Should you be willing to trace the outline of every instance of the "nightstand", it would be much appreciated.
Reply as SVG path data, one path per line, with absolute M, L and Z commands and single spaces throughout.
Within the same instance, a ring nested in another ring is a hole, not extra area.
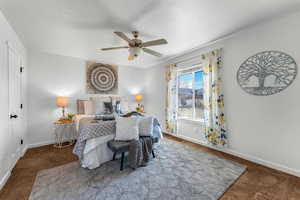
M 56 143 L 55 142 L 54 147 L 59 148 L 70 146 L 74 143 L 77 137 L 77 134 L 75 121 L 71 120 L 61 120 L 53 122 L 55 139 Z

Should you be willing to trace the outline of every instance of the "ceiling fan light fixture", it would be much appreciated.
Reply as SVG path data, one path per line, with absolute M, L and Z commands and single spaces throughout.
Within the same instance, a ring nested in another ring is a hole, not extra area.
M 150 49 L 146 47 L 153 46 L 154 46 L 166 44 L 168 43 L 167 40 L 163 39 L 153 40 L 145 42 L 141 41 L 143 40 L 138 39 L 138 35 L 139 35 L 138 31 L 133 31 L 132 33 L 134 37 L 133 39 L 130 39 L 122 32 L 115 31 L 114 33 L 121 38 L 127 42 L 129 44 L 126 46 L 120 46 L 116 47 L 104 48 L 101 49 L 102 51 L 113 50 L 128 48 L 129 52 L 128 60 L 132 60 L 136 57 L 137 57 L 143 52 L 144 52 L 153 56 L 160 57 L 162 56 L 162 54 L 151 49 Z
M 133 48 L 129 48 L 129 54 L 132 56 L 136 57 L 141 54 L 141 48 L 137 47 L 131 47 Z

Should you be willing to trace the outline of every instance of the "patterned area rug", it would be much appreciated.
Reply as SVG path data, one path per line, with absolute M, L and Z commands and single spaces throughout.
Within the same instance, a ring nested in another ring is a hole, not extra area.
M 173 200 L 189 199 L 198 200 L 217 200 L 235 180 L 245 171 L 246 167 L 237 163 L 227 160 L 218 157 L 190 146 L 168 139 L 164 139 L 156 148 L 156 158 L 151 160 L 147 167 L 140 168 L 133 170 L 127 167 L 122 171 L 119 170 L 120 165 L 119 161 L 111 161 L 94 170 L 89 170 L 81 168 L 78 162 L 75 162 L 55 168 L 40 171 L 37 176 L 29 200 L 132 200 L 150 200 L 154 199 Z

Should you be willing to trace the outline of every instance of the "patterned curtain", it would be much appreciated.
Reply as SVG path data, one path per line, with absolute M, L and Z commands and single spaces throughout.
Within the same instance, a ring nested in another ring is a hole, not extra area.
M 201 56 L 204 61 L 205 61 L 203 82 L 204 94 L 204 105 L 205 109 L 204 110 L 205 132 L 205 136 L 208 142 L 208 143 L 219 146 L 227 146 L 227 133 L 225 117 L 224 112 L 224 96 L 221 89 L 222 84 L 221 79 L 221 62 L 220 49 L 207 53 Z
M 176 65 L 172 64 L 170 64 L 166 66 L 166 79 L 167 83 L 166 108 L 166 128 L 169 134 L 176 134 L 177 132 L 177 73 L 175 69 L 176 67 Z

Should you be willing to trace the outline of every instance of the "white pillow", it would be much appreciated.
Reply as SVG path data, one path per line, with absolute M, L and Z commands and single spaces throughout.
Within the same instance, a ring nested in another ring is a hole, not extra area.
M 85 105 L 85 114 L 88 115 L 94 115 L 95 113 L 95 106 L 93 102 L 89 100 L 88 100 Z
M 138 140 L 139 138 L 139 127 L 138 129 L 139 118 L 135 117 L 128 117 L 130 118 L 122 117 L 116 117 L 116 135 L 115 140 L 125 141 L 134 140 Z
M 98 114 L 103 114 L 105 110 L 104 103 L 103 101 L 99 100 L 93 100 L 93 102 L 95 110 L 95 114 L 98 115 L 96 114 L 100 115 Z
M 149 116 L 150 117 L 141 117 L 139 121 L 139 135 L 142 136 L 152 136 L 153 134 L 153 117 Z
M 130 111 L 129 104 L 127 100 L 126 99 L 122 99 L 120 102 L 121 111 L 124 113 L 126 113 Z

